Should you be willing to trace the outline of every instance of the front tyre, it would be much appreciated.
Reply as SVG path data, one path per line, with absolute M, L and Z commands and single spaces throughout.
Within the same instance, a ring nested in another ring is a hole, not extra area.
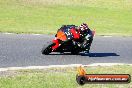
M 51 43 L 48 47 L 45 48 L 44 46 L 41 51 L 43 55 L 44 54 L 47 55 L 52 52 L 52 47 L 54 44 L 55 43 Z

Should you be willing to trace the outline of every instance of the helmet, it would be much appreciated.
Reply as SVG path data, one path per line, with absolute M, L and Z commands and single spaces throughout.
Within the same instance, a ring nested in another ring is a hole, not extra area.
M 79 27 L 80 31 L 85 31 L 89 29 L 87 24 L 86 23 L 82 23 Z
M 87 33 L 89 30 L 88 25 L 85 23 L 81 24 L 79 27 L 79 31 L 82 36 L 86 34 L 87 34 Z

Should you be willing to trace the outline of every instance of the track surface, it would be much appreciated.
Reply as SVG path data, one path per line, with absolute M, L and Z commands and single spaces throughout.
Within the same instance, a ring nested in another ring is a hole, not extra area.
M 132 64 L 132 37 L 111 37 L 95 36 L 94 39 L 91 49 L 90 54 L 89 54 L 83 55 L 85 54 L 78 55 L 74 55 L 64 54 L 64 55 L 57 53 L 53 53 L 50 55 L 42 55 L 40 51 L 43 46 L 44 45 L 49 41 L 54 38 L 54 36 L 48 35 L 36 35 L 18 34 L 20 35 L 14 34 L 0 34 L 0 68 L 7 67 L 16 67 L 35 66 L 39 66 L 56 65 L 60 65 L 77 64 L 81 64 L 86 65 L 94 63 L 125 63 Z

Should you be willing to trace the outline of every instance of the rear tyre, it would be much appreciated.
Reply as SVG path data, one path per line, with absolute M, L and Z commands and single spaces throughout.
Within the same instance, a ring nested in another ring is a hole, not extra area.
M 52 47 L 54 44 L 55 43 L 51 43 L 48 47 L 45 48 L 44 46 L 41 51 L 43 55 L 44 54 L 47 55 L 52 52 Z
M 74 55 L 78 55 L 79 53 L 79 51 L 77 50 L 71 51 L 71 54 Z
M 72 46 L 75 47 L 71 50 L 71 54 L 74 55 L 78 55 L 80 52 L 80 48 L 77 46 Z

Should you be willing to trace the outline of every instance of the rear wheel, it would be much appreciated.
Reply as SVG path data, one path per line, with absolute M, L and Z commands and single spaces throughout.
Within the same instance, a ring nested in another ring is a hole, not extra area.
M 78 55 L 80 53 L 78 52 L 71 52 L 72 55 Z
M 72 50 L 71 53 L 73 55 L 78 55 L 79 53 L 79 51 L 77 50 Z
M 76 55 L 78 55 L 80 52 L 80 48 L 77 46 L 72 46 L 75 47 L 71 50 L 71 54 Z

